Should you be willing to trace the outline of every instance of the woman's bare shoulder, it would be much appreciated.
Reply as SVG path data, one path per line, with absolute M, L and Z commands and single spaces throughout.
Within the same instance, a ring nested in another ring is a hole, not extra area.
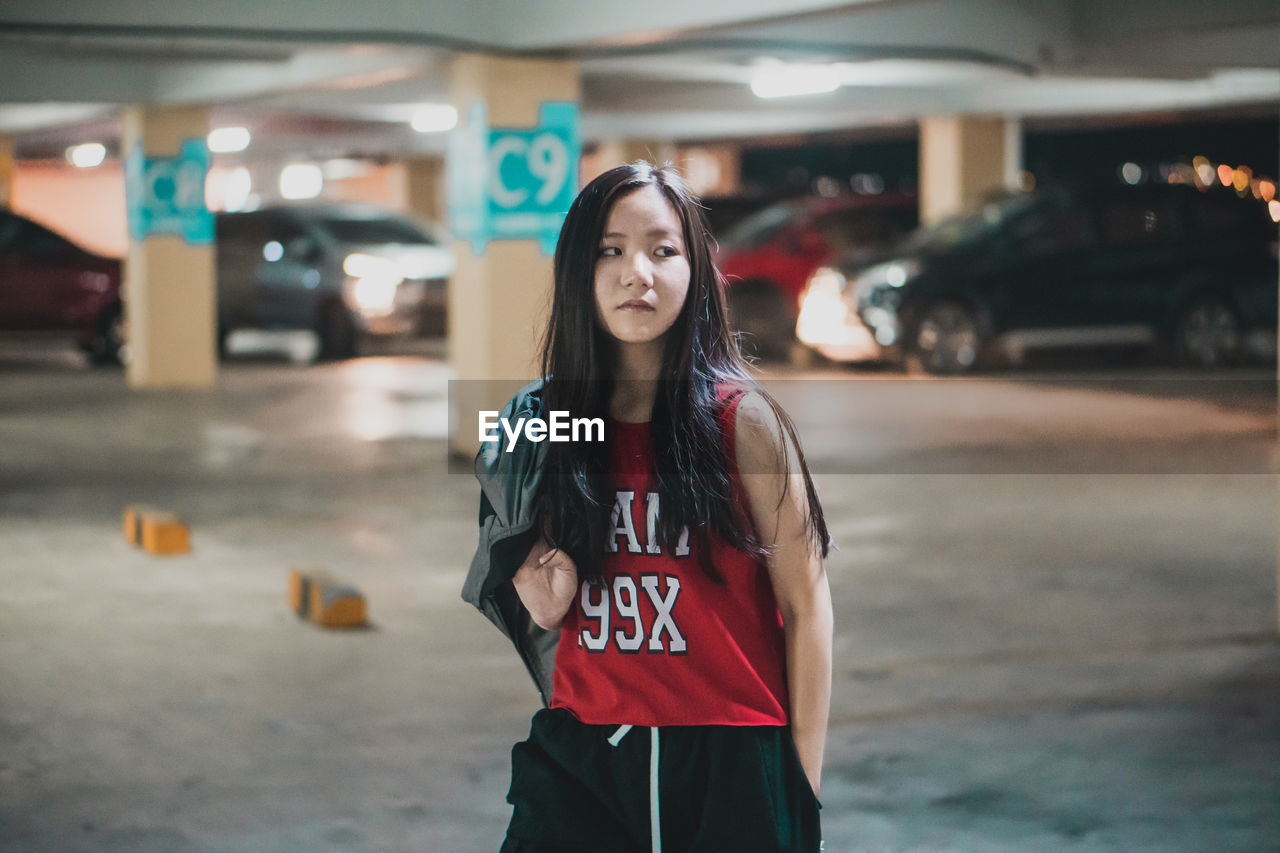
M 739 402 L 735 418 L 735 448 L 741 473 L 773 473 L 788 447 L 787 433 L 773 404 L 759 391 L 752 390 L 745 393 Z

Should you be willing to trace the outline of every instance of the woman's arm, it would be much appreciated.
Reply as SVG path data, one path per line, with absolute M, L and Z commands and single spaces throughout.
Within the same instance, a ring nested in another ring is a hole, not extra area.
M 573 560 L 560 549 L 551 549 L 545 539 L 540 538 L 513 577 L 512 582 L 519 597 L 535 623 L 549 631 L 559 630 L 578 590 L 578 574 Z
M 791 727 L 799 756 L 815 794 L 821 794 L 821 772 L 830 706 L 833 632 L 833 619 L 830 592 L 820 549 L 807 523 L 808 505 L 805 483 L 797 454 L 768 403 L 755 392 L 744 396 L 737 411 L 735 438 L 737 463 L 755 528 L 762 544 L 773 550 L 767 567 L 784 624 Z

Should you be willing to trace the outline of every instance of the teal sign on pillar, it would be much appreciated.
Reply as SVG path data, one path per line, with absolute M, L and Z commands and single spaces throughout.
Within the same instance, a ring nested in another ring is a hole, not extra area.
M 562 222 L 575 196 L 580 149 L 577 104 L 566 102 L 542 103 L 536 128 L 488 128 L 485 104 L 475 101 L 469 108 L 465 125 L 453 133 L 448 145 L 447 181 L 450 225 L 456 236 L 470 242 L 477 253 L 483 252 L 488 241 L 505 239 L 538 240 L 543 252 L 552 255 Z
M 146 157 L 139 145 L 127 155 L 125 164 L 127 209 L 130 235 L 136 241 L 157 234 L 181 235 L 188 244 L 201 245 L 214 243 L 215 220 L 205 203 L 205 182 L 211 158 L 205 140 L 184 139 L 177 157 Z

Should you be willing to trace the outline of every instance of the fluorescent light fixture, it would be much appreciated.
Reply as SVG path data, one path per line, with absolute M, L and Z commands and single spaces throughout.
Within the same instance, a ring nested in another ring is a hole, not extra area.
M 98 166 L 104 161 L 106 150 L 104 145 L 94 142 L 69 147 L 66 152 L 66 160 L 78 168 L 92 168 Z
M 250 132 L 244 127 L 232 126 L 234 127 L 223 127 L 215 129 L 208 134 L 207 141 L 210 151 L 214 153 L 233 153 L 245 150 L 248 146 L 251 139 Z
M 1273 93 L 1280 89 L 1280 70 L 1272 68 L 1226 68 L 1214 70 L 1210 76 L 1211 86 L 1219 92 L 1234 94 L 1260 91 Z
M 840 84 L 840 77 L 833 65 L 816 65 L 782 64 L 761 65 L 753 75 L 751 86 L 753 93 L 763 99 L 827 93 L 835 90 Z
M 874 87 L 881 86 L 913 87 L 917 88 L 995 83 L 1021 76 L 1008 69 L 970 61 L 921 59 L 903 60 L 874 60 L 820 64 L 799 64 L 785 63 L 773 58 L 761 58 L 751 71 L 751 89 L 760 98 L 773 98 L 828 93 L 842 86 Z
M 930 59 L 881 59 L 852 62 L 838 62 L 831 66 L 842 86 L 890 86 L 923 87 L 969 85 L 998 82 L 1022 76 L 1009 69 L 973 61 Z
M 447 104 L 423 104 L 416 109 L 411 125 L 414 130 L 421 133 L 441 132 L 451 130 L 457 125 L 458 115 L 456 108 Z
M 297 200 L 314 198 L 320 195 L 323 188 L 324 179 L 321 169 L 313 164 L 291 164 L 281 171 L 279 182 L 280 194 L 284 199 Z

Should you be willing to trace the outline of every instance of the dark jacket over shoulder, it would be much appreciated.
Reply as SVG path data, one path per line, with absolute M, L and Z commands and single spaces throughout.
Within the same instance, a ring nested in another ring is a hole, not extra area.
M 462 592 L 462 598 L 482 611 L 513 643 L 541 693 L 544 705 L 550 705 L 555 655 L 560 633 L 546 631 L 534 623 L 510 581 L 539 538 L 534 522 L 534 505 L 545 455 L 544 444 L 521 439 L 509 453 L 504 435 L 501 442 L 486 443 L 475 457 L 475 473 L 481 487 L 479 514 L 479 540 Z M 542 379 L 523 387 L 503 408 L 500 417 L 514 423 L 518 418 L 543 417 L 541 401 Z

